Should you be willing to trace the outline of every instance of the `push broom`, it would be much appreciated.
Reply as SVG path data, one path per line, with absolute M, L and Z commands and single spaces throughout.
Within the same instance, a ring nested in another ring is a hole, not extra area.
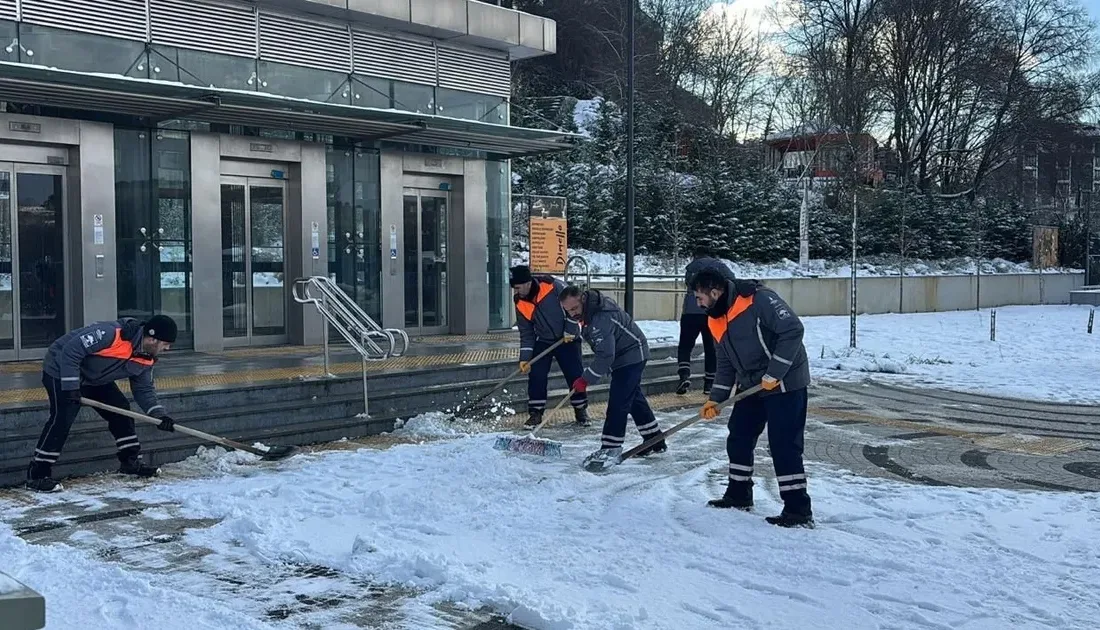
M 493 447 L 498 450 L 504 450 L 518 453 L 538 455 L 558 458 L 562 457 L 562 444 L 560 443 L 536 437 L 536 435 L 548 421 L 550 415 L 562 408 L 575 392 L 571 389 L 549 413 L 545 413 L 540 423 L 527 435 L 521 438 L 506 436 L 497 437 Z

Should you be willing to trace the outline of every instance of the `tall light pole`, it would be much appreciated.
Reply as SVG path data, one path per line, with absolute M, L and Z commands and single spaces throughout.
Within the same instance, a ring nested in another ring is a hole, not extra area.
M 627 57 L 628 61 L 627 78 L 627 155 L 626 228 L 625 293 L 624 308 L 632 317 L 634 313 L 634 250 L 635 202 L 634 179 L 634 86 L 635 64 L 635 7 L 637 0 L 628 0 L 627 14 L 628 28 L 627 40 L 628 48 Z

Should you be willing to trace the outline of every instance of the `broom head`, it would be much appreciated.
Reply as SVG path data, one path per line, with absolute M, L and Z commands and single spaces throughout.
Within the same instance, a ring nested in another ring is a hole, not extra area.
M 520 438 L 505 436 L 499 436 L 494 444 L 495 449 L 525 454 L 561 458 L 562 454 L 562 445 L 552 441 L 529 437 Z

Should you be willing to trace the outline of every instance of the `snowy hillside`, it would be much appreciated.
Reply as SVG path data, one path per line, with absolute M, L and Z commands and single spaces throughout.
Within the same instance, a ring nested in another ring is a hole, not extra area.
M 779 263 L 765 264 L 724 260 L 739 278 L 770 279 L 800 277 L 851 277 L 850 260 L 829 261 L 818 259 L 810 260 L 810 270 L 802 270 L 797 261 L 786 259 Z M 976 272 L 976 260 L 969 258 L 943 260 L 906 260 L 905 276 L 952 275 L 970 275 Z M 666 256 L 635 255 L 635 275 L 668 275 L 682 277 L 690 257 L 676 260 Z M 571 248 L 569 252 L 571 256 L 580 256 L 586 259 L 594 279 L 599 279 L 600 274 L 625 274 L 625 254 L 611 254 Z M 1018 274 L 1041 273 L 1028 263 L 1015 263 L 1002 259 L 982 260 L 982 274 Z M 897 260 L 867 259 L 861 262 L 858 273 L 861 277 L 884 276 L 897 276 L 900 272 Z M 1045 268 L 1042 273 L 1083 273 L 1083 269 Z M 513 252 L 513 264 L 528 264 L 527 253 Z M 570 272 L 576 274 L 581 272 L 582 266 L 575 263 Z

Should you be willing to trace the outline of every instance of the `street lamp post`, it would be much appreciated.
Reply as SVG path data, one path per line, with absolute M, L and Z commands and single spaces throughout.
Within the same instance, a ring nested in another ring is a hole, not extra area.
M 635 201 L 634 178 L 634 86 L 635 64 L 635 7 L 637 0 L 628 0 L 627 16 L 628 26 L 627 42 L 628 46 L 627 58 L 628 62 L 627 75 L 627 160 L 626 219 L 625 294 L 624 307 L 632 317 L 634 313 L 634 253 Z

